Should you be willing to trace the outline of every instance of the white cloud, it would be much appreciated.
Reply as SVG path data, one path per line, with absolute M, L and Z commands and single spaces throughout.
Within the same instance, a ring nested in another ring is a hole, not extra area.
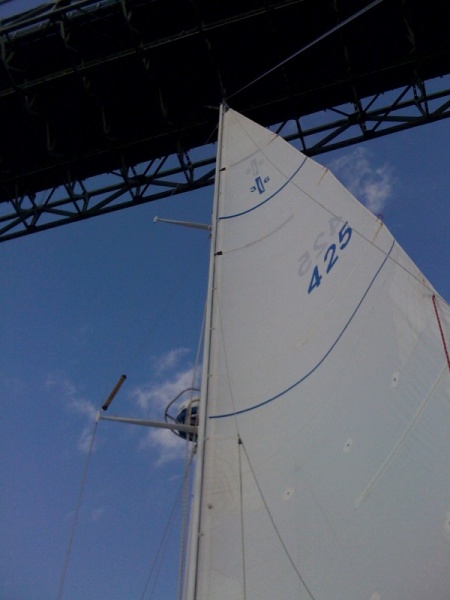
M 104 507 L 99 507 L 91 510 L 90 518 L 92 522 L 98 522 L 102 517 L 104 513 Z
M 359 147 L 352 152 L 332 161 L 330 168 L 343 182 L 353 195 L 359 199 L 371 212 L 378 215 L 384 210 L 392 194 L 394 180 L 390 167 L 385 164 L 379 167 L 375 167 L 370 164 L 369 158 L 369 154 L 365 148 Z
M 129 396 L 143 416 L 157 420 L 163 420 L 165 408 L 180 392 L 188 388 L 198 387 L 198 376 L 194 374 L 194 367 L 190 365 L 179 365 L 189 351 L 185 348 L 179 348 L 166 353 L 154 362 L 154 379 L 150 382 L 137 386 L 130 392 Z M 64 401 L 68 410 L 79 415 L 86 421 L 78 439 L 78 449 L 84 453 L 88 452 L 91 446 L 94 424 L 98 414 L 98 407 L 84 397 L 71 380 L 63 376 L 53 374 L 48 376 L 45 384 L 47 388 L 59 394 Z M 182 459 L 185 454 L 185 441 L 180 438 L 170 431 L 159 429 L 147 429 L 145 434 L 140 440 L 139 449 L 151 448 L 157 457 L 155 461 L 155 465 L 161 465 L 176 459 Z M 180 398 L 180 402 L 190 398 L 187 392 Z M 171 411 L 174 416 L 178 412 L 175 406 Z M 99 519 L 102 513 L 98 513 Z
M 155 462 L 155 466 L 161 466 L 174 460 L 179 460 L 185 458 L 186 448 L 186 441 L 179 437 L 169 430 L 159 429 L 151 429 L 141 441 L 139 448 L 143 450 L 149 448 L 157 451 L 158 457 Z
M 71 397 L 69 405 L 70 409 L 77 413 L 85 416 L 91 421 L 95 421 L 98 413 L 98 409 L 90 402 L 83 398 Z
M 194 370 L 191 366 L 176 373 L 162 381 L 152 382 L 135 387 L 131 394 L 132 399 L 137 403 L 140 409 L 148 414 L 153 414 L 162 410 L 183 390 L 193 386 L 194 374 Z
M 105 507 L 100 506 L 95 508 L 93 508 L 86 505 L 90 503 L 85 502 L 82 507 L 81 505 L 77 514 L 77 520 L 79 519 L 81 522 L 90 524 L 99 522 L 103 517 L 105 513 Z M 65 516 L 66 520 L 73 522 L 76 512 L 75 510 L 70 510 Z
M 56 390 L 65 402 L 69 410 L 86 418 L 87 422 L 83 428 L 78 439 L 78 448 L 82 453 L 87 453 L 91 446 L 93 431 L 93 426 L 98 413 L 98 410 L 93 403 L 80 396 L 80 393 L 74 384 L 70 380 L 63 376 L 52 374 L 46 378 L 45 385 L 47 389 Z
M 182 348 L 175 349 L 168 352 L 161 357 L 154 360 L 154 368 L 157 375 L 159 375 L 168 370 L 176 367 L 182 357 L 191 351 L 187 348 L 180 347 Z
M 73 383 L 68 379 L 62 376 L 54 374 L 49 374 L 45 382 L 45 387 L 48 389 L 57 389 L 63 397 L 70 397 L 76 394 L 76 389 Z
M 143 413 L 157 420 L 162 420 L 165 409 L 174 398 L 184 390 L 193 387 L 198 387 L 198 378 L 194 376 L 194 369 L 191 365 L 166 377 L 162 380 L 158 380 L 135 387 L 130 395 Z M 186 450 L 186 442 L 169 430 L 159 429 L 149 429 L 139 445 L 140 449 L 149 448 L 157 453 L 156 466 L 160 466 L 170 461 L 184 459 Z M 186 351 L 181 352 L 175 351 L 176 363 Z M 187 400 L 190 396 L 189 391 L 180 398 L 180 402 Z M 173 407 L 170 411 L 174 416 L 177 412 L 177 408 Z M 165 360 L 166 364 L 170 364 L 170 360 Z M 170 359 L 169 352 L 165 357 Z
M 93 424 L 89 425 L 86 425 L 83 429 L 78 439 L 78 449 L 82 452 L 86 454 L 91 451 L 91 446 L 93 442 L 92 437 L 94 432 L 93 429 Z M 92 448 L 95 449 L 95 444 Z

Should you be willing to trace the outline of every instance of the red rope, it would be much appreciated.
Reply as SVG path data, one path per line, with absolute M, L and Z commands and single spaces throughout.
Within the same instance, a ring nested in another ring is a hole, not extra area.
M 437 307 L 436 298 L 435 294 L 432 297 L 435 312 L 438 324 L 445 353 L 449 370 L 450 372 L 450 358 L 445 339 L 444 334 L 439 315 Z

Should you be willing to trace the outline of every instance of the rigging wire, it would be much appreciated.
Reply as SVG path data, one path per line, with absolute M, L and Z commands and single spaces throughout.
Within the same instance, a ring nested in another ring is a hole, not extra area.
M 183 590 L 184 570 L 184 566 L 186 554 L 186 545 L 188 526 L 187 528 L 189 509 L 189 494 L 190 488 L 188 475 L 192 460 L 195 453 L 195 446 L 190 447 L 189 436 L 186 436 L 185 449 L 185 462 L 182 486 L 182 513 L 180 539 L 179 567 L 178 570 L 178 582 L 177 599 L 182 600 Z
M 178 588 L 178 598 L 181 598 L 182 591 L 183 567 L 186 549 L 186 539 L 188 516 L 189 492 L 190 489 L 189 480 L 190 471 L 195 453 L 195 446 L 191 447 L 187 436 L 186 441 L 185 461 L 182 481 L 177 495 L 157 552 L 151 566 L 150 571 L 145 584 L 141 599 L 144 600 L 149 588 L 150 582 L 156 569 L 155 580 L 151 588 L 148 600 L 152 598 L 155 590 L 163 560 L 167 549 L 169 533 L 174 521 L 175 513 L 181 498 L 182 500 L 182 517 L 180 543 L 179 577 Z M 197 377 L 201 348 L 204 331 L 205 316 L 203 316 L 202 324 L 194 366 L 192 380 L 192 389 L 194 387 Z
M 290 61 L 309 49 L 322 41 L 373 8 L 374 7 L 384 1 L 382 0 L 374 0 L 368 5 L 343 21 L 300 49 L 265 72 L 238 90 L 227 96 L 227 100 L 234 97 L 261 80 Z
M 182 600 L 185 569 L 185 562 L 187 545 L 190 486 L 189 484 L 188 473 L 196 448 L 196 441 L 192 446 L 189 458 L 190 443 L 189 436 L 186 436 L 185 455 L 185 463 L 183 481 L 182 519 L 181 525 L 180 546 L 179 574 L 178 589 L 178 600 Z M 195 387 L 198 375 L 198 371 L 200 362 L 200 355 L 204 337 L 206 317 L 206 302 L 203 313 L 202 324 L 198 343 L 191 384 L 192 389 Z M 191 393 L 191 401 L 192 399 L 192 391 Z
M 153 596 L 165 554 L 167 550 L 169 536 L 171 527 L 172 527 L 175 520 L 176 513 L 182 494 L 185 483 L 185 476 L 183 478 L 179 488 L 168 520 L 161 539 L 159 546 L 151 564 L 150 569 L 140 600 L 144 600 L 150 585 L 151 580 L 156 570 L 155 580 L 151 588 L 148 600 L 150 600 Z M 194 454 L 192 452 L 190 459 L 189 466 L 191 466 Z
M 58 589 L 56 597 L 56 600 L 61 600 L 65 583 L 69 560 L 74 539 L 81 505 L 81 502 L 87 478 L 88 470 L 93 450 L 95 437 L 98 424 L 98 419 L 96 419 L 92 433 L 89 447 L 85 462 L 84 470 L 82 476 L 79 491 L 73 516 L 72 523 L 67 546 L 63 565 Z

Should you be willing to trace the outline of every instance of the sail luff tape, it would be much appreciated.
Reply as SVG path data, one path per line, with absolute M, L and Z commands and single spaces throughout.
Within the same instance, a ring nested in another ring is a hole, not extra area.
M 126 375 L 122 374 L 115 386 L 101 408 L 102 411 L 106 411 L 122 385 L 126 378 Z

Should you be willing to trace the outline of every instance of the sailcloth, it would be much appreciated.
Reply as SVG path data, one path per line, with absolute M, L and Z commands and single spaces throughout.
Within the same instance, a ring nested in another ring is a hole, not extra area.
M 200 481 L 192 574 L 188 587 L 195 600 L 425 600 L 447 600 L 450 596 L 450 374 L 447 350 L 450 338 L 450 309 L 399 246 L 384 224 L 360 204 L 328 170 L 300 153 L 280 137 L 230 109 L 225 113 L 219 147 L 212 277 L 211 315 L 204 381 L 202 437 L 199 442 Z

